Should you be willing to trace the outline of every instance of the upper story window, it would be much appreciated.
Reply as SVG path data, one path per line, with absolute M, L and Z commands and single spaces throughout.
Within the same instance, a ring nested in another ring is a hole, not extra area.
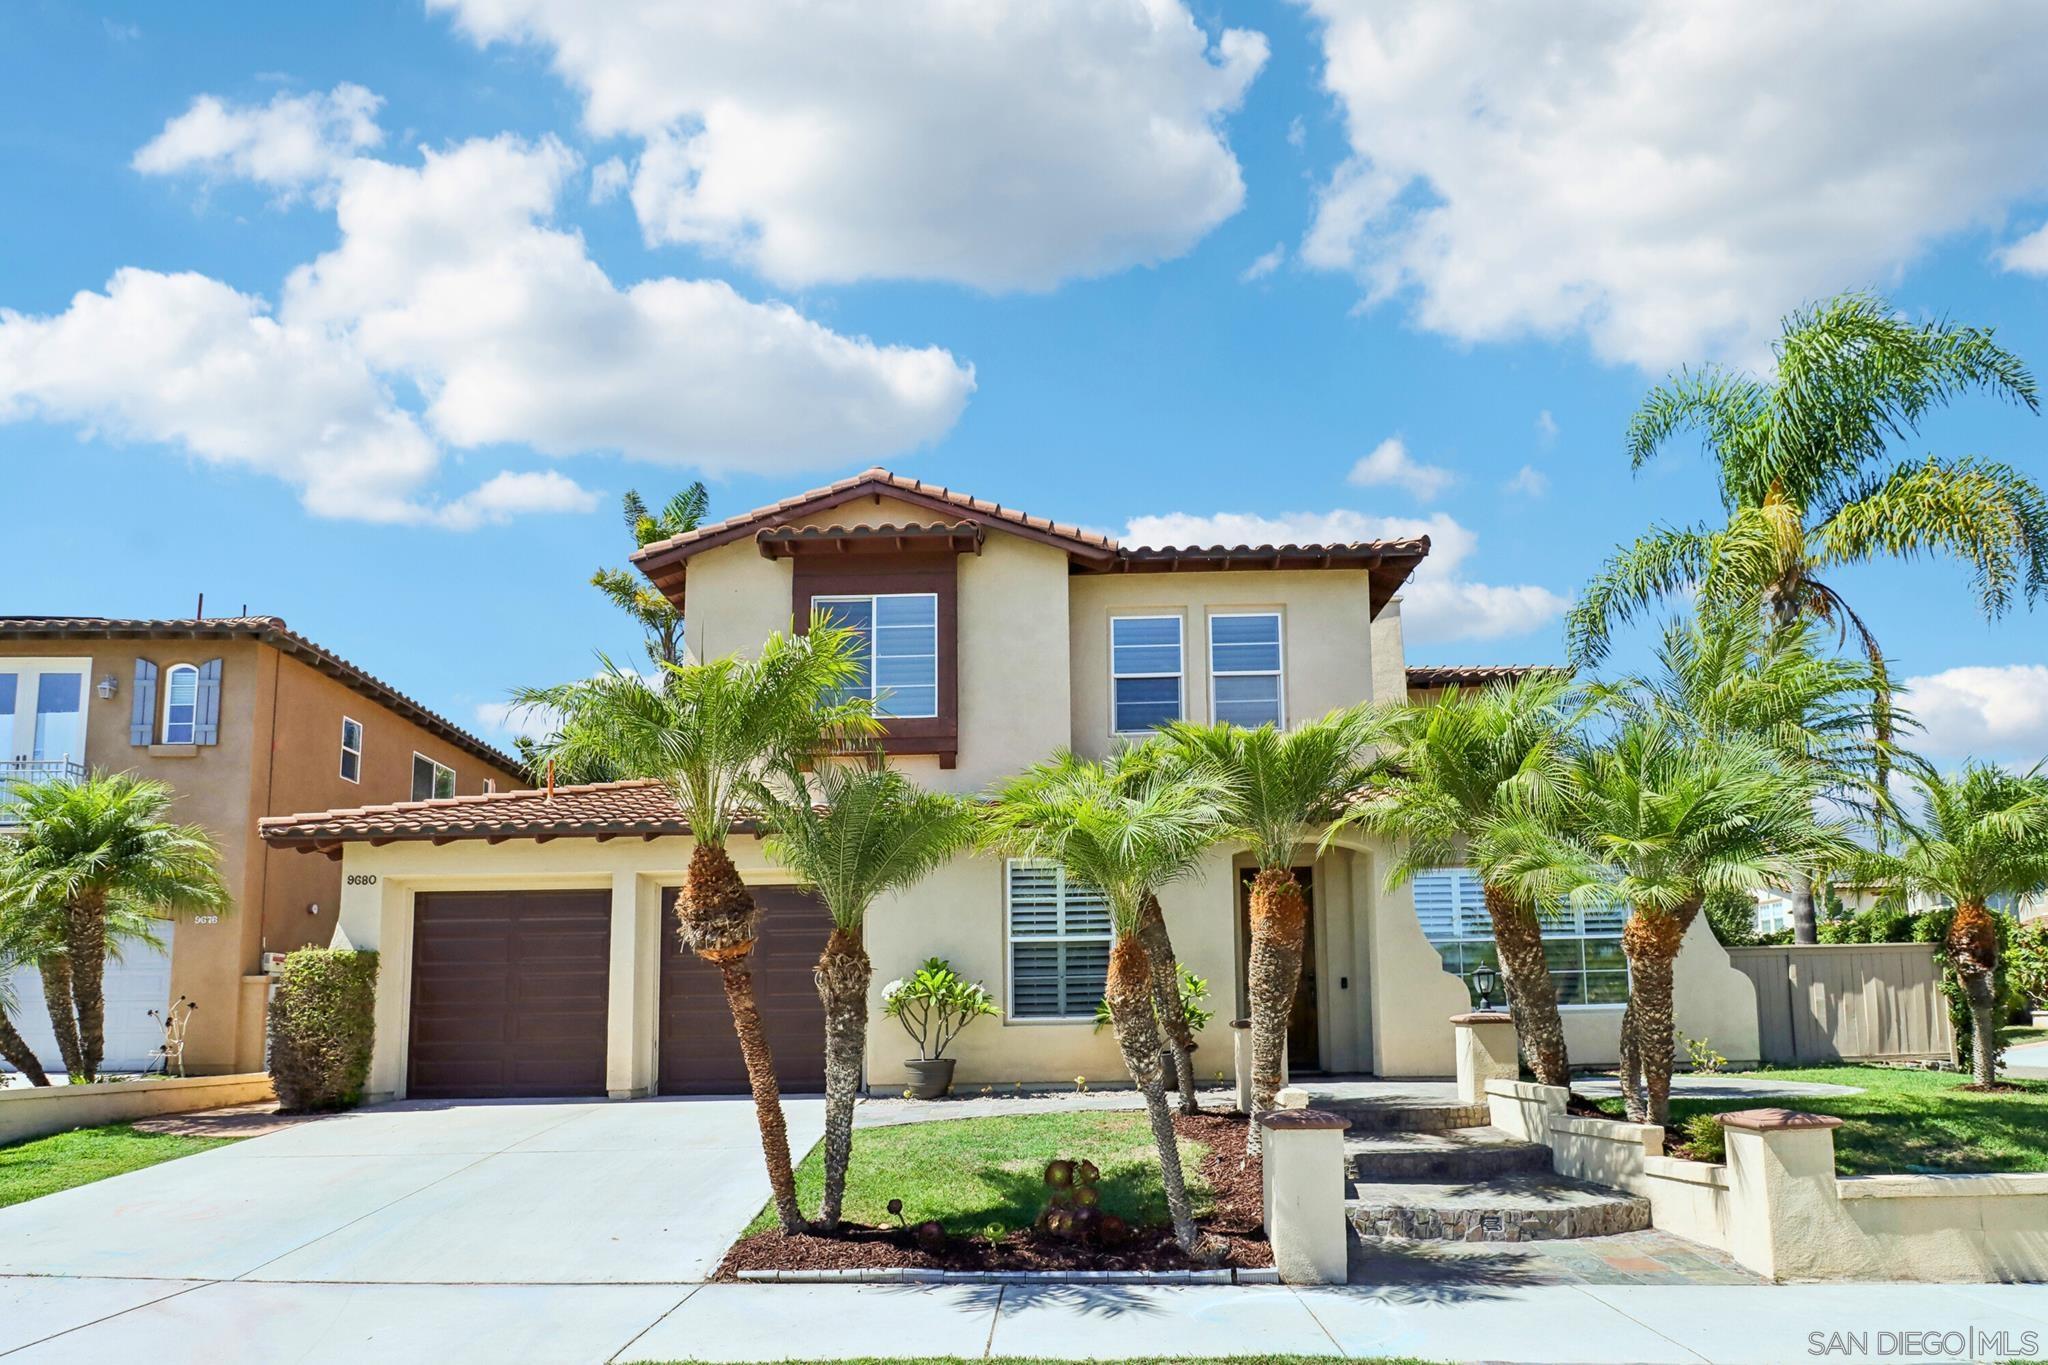
M 1253 728 L 1266 724 L 1285 726 L 1281 616 L 1274 612 L 1212 614 L 1209 619 L 1212 720 Z
M 877 715 L 888 718 L 930 718 L 938 716 L 938 598 L 932 593 L 828 596 L 812 598 L 812 606 L 833 623 L 855 633 L 859 678 L 842 691 L 841 697 L 867 697 L 874 701 Z
M 1009 1015 L 1016 1019 L 1092 1019 L 1104 992 L 1113 936 L 1109 905 L 1099 891 L 1071 881 L 1056 864 L 1015 858 L 1006 863 L 1006 917 L 1009 948 Z
M 1628 998 L 1628 971 L 1620 935 L 1627 917 L 1626 907 L 1615 903 L 1566 908 L 1561 918 L 1543 923 L 1544 952 L 1562 1006 L 1623 1004 Z M 1472 970 L 1482 964 L 1498 969 L 1498 954 L 1480 880 L 1470 868 L 1436 868 L 1417 873 L 1412 884 L 1415 907 L 1424 934 L 1438 950 L 1445 970 L 1469 983 Z
M 351 718 L 344 716 L 341 723 L 340 778 L 354 784 L 360 782 L 363 744 L 363 730 L 360 723 Z
M 1114 616 L 1111 620 L 1111 642 L 1113 729 L 1117 734 L 1139 734 L 1182 719 L 1184 690 L 1183 623 L 1179 615 Z
M 198 714 L 199 669 L 194 665 L 179 664 L 166 669 L 164 676 L 165 699 L 162 722 L 161 739 L 164 744 L 194 744 Z
M 89 661 L 65 659 L 12 659 L 0 673 L 0 764 L 18 761 L 83 764 L 86 713 L 84 707 Z
M 417 801 L 455 796 L 456 776 L 453 769 L 416 752 L 413 756 L 411 799 Z

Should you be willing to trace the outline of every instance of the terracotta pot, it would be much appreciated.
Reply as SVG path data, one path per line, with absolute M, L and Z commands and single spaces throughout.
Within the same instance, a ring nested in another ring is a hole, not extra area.
M 956 1059 L 943 1057 L 930 1059 L 907 1059 L 904 1064 L 910 1076 L 909 1088 L 912 1098 L 929 1100 L 942 1097 L 950 1090 Z

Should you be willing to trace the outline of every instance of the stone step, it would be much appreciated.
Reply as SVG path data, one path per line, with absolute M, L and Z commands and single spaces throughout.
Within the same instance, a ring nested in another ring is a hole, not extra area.
M 1491 1114 L 1486 1104 L 1468 1105 L 1451 1102 L 1412 1102 L 1392 1103 L 1365 1101 L 1326 1101 L 1312 1101 L 1313 1108 L 1338 1114 L 1347 1119 L 1351 1134 L 1403 1132 L 1444 1132 L 1487 1125 Z
M 1553 1168 L 1549 1147 L 1518 1139 L 1497 1128 L 1482 1126 L 1439 1132 L 1351 1132 L 1345 1140 L 1345 1152 L 1357 1179 L 1368 1182 L 1415 1180 L 1446 1182 L 1478 1180 L 1512 1173 L 1547 1173 Z
M 1358 1182 L 1347 1202 L 1347 1214 L 1359 1236 L 1366 1240 L 1522 1241 L 1596 1236 L 1643 1230 L 1651 1225 L 1649 1201 L 1611 1188 L 1551 1174 L 1509 1174 L 1475 1182 Z

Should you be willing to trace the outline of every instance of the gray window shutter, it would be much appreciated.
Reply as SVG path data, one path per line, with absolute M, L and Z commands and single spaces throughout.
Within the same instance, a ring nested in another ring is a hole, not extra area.
M 200 665 L 196 692 L 196 719 L 193 742 L 200 745 L 216 745 L 218 741 L 222 660 L 217 658 Z
M 135 662 L 134 684 L 131 700 L 131 745 L 142 746 L 152 743 L 155 713 L 155 704 L 158 669 L 154 662 L 138 657 Z

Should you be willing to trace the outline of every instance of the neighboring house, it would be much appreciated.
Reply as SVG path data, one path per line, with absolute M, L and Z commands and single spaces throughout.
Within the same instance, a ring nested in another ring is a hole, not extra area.
M 1756 904 L 1755 929 L 1760 934 L 1769 934 L 1791 929 L 1793 925 L 1793 901 L 1789 892 L 1778 888 L 1760 888 L 1753 893 Z
M 685 613 L 690 651 L 700 660 L 748 650 L 819 608 L 861 629 L 888 726 L 884 746 L 904 772 L 938 789 L 976 793 L 1065 746 L 1095 757 L 1173 717 L 1289 725 L 1351 703 L 1478 681 L 1495 670 L 1407 670 L 1396 594 L 1430 549 L 1426 540 L 1333 545 L 1142 548 L 874 469 L 854 478 L 643 548 L 634 560 Z M 688 831 L 660 785 L 640 781 L 311 814 L 264 822 L 272 846 L 328 853 L 346 872 L 341 927 L 350 943 L 382 952 L 372 1094 L 447 1096 L 735 1091 L 745 1083 L 716 974 L 681 950 L 669 911 L 692 850 Z M 867 1065 L 877 1088 L 902 1084 L 906 1041 L 879 1009 L 884 985 L 935 954 L 991 987 L 1005 1015 L 970 1027 L 955 1046 L 960 1086 L 1114 1078 L 1123 1070 L 1111 1035 L 1094 1027 L 1111 940 L 1102 900 L 1043 864 L 969 854 L 869 915 L 866 943 L 876 971 Z M 1462 973 L 1488 950 L 1475 887 L 1457 868 L 1390 889 L 1385 844 L 1360 835 L 1298 857 L 1312 900 L 1310 946 L 1289 1047 L 1296 1071 L 1445 1075 L 1454 1065 L 1448 1016 L 1468 1008 Z M 743 831 L 731 851 L 765 909 L 754 971 L 786 1088 L 816 1090 L 822 1078 L 822 1022 L 811 973 L 826 936 L 823 914 Z M 1162 891 L 1180 959 L 1211 983 L 1214 1023 L 1201 1035 L 1196 1069 L 1208 1078 L 1231 1070 L 1230 1018 L 1245 1014 L 1247 857 L 1219 847 L 1195 875 Z M 1595 914 L 1555 934 L 1579 1060 L 1613 1061 L 1623 982 L 1614 924 Z M 1680 1025 L 1738 1059 L 1756 1056 L 1755 992 L 1700 924 L 1680 958 Z
M 140 1066 L 161 1039 L 160 1027 L 147 1016 L 181 994 L 195 1003 L 184 1058 L 188 1072 L 232 1072 L 262 1067 L 267 989 L 261 955 L 330 941 L 340 900 L 340 868 L 265 848 L 256 832 L 260 817 L 318 806 L 359 805 L 484 791 L 522 783 L 514 760 L 270 617 L 173 620 L 0 617 L 0 778 L 82 777 L 88 770 L 127 771 L 164 781 L 177 792 L 173 817 L 205 827 L 215 838 L 234 907 L 221 915 L 162 926 L 165 954 L 132 944 L 108 970 L 107 1061 L 115 1069 Z M 36 974 L 18 973 L 16 1022 L 52 1067 L 59 1064 Z M 10 828 L 6 783 L 0 783 L 0 838 Z

